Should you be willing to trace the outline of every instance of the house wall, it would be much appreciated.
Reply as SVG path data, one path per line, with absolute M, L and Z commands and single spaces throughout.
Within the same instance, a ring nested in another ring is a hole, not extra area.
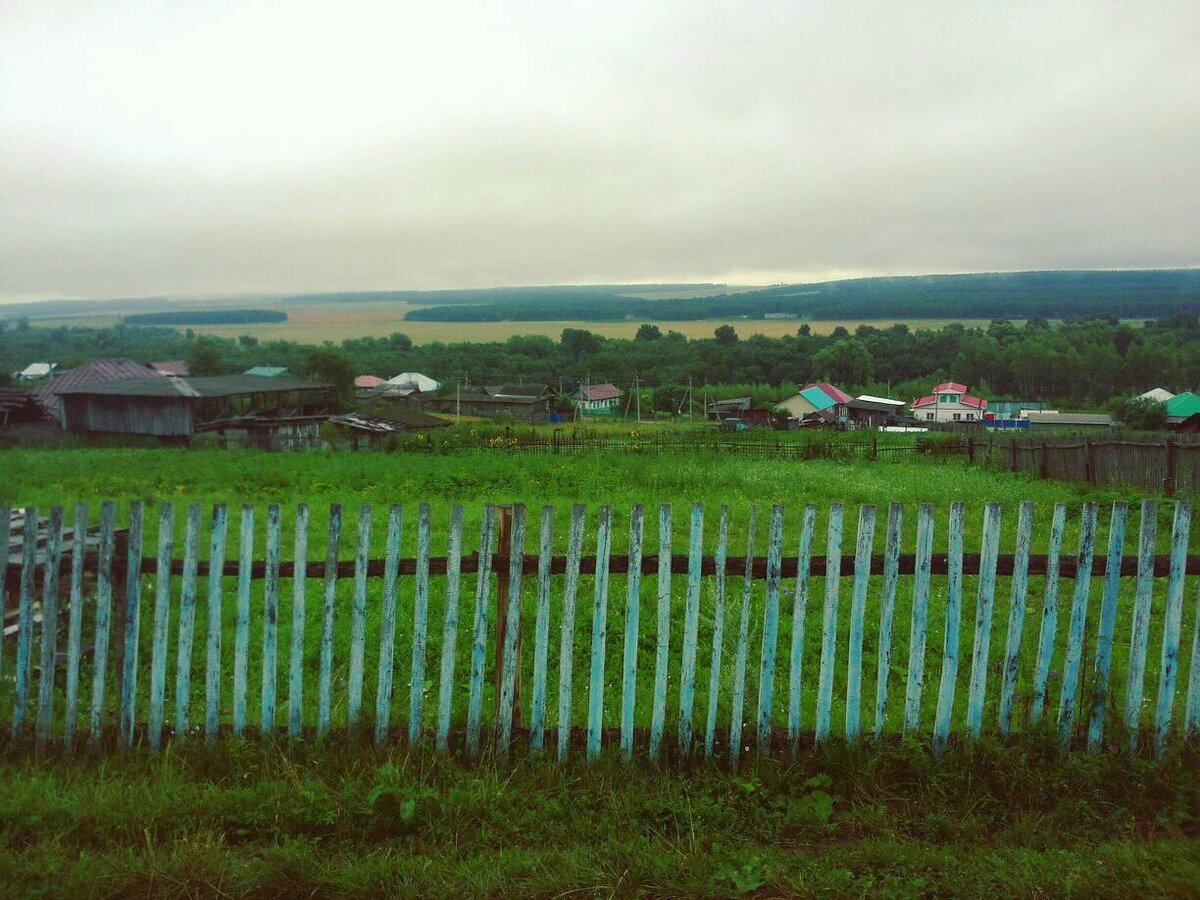
M 948 422 L 959 421 L 964 422 L 981 420 L 986 411 L 957 401 L 951 402 L 941 402 L 939 398 L 934 404 L 914 409 L 913 414 L 920 421 Z
M 64 427 L 72 432 L 166 436 L 187 436 L 193 433 L 193 418 L 191 406 L 184 398 L 148 398 L 109 396 L 63 395 Z

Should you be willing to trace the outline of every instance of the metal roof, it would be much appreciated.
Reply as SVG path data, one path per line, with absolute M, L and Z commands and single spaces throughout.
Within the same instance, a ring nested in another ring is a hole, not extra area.
M 297 390 L 310 390 L 328 388 L 326 384 L 285 377 L 269 377 L 257 375 L 230 375 L 187 378 L 173 378 L 159 377 L 129 379 L 101 384 L 86 384 L 59 389 L 58 394 L 108 396 L 170 398 L 207 398 L 266 393 L 279 393 Z
M 622 396 L 623 392 L 617 387 L 611 383 L 600 383 L 600 384 L 580 386 L 577 393 L 582 399 L 593 401 L 598 401 L 618 398 Z
M 128 358 L 104 358 L 90 361 L 63 373 L 54 376 L 37 390 L 34 395 L 38 402 L 61 422 L 62 418 L 62 406 L 58 394 L 83 386 L 101 384 L 130 379 L 144 379 L 165 380 L 164 376 L 158 375 L 146 365 Z
M 286 375 L 288 371 L 287 367 L 273 366 L 256 366 L 247 370 L 244 374 L 254 376 L 272 377 L 272 378 Z

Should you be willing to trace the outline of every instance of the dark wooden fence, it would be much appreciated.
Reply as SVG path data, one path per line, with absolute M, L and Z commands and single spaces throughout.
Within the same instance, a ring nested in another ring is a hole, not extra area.
M 1100 559 L 1097 504 L 1084 503 L 1077 519 L 1078 550 L 1066 552 L 1067 507 L 1053 507 L 1043 552 L 1034 554 L 1035 507 L 1028 501 L 1018 507 L 1012 554 L 1001 554 L 1002 504 L 984 505 L 978 554 L 964 552 L 965 506 L 953 502 L 943 523 L 927 503 L 917 508 L 913 552 L 902 552 L 905 506 L 889 504 L 881 553 L 876 553 L 877 506 L 859 506 L 853 553 L 843 553 L 844 506 L 834 502 L 823 514 L 824 554 L 814 554 L 819 508 L 802 506 L 786 542 L 784 506 L 770 508 L 764 557 L 755 508 L 748 511 L 746 554 L 730 556 L 730 513 L 724 505 L 706 543 L 704 506 L 690 507 L 685 554 L 675 554 L 670 504 L 659 507 L 657 555 L 644 554 L 645 511 L 639 503 L 628 512 L 628 552 L 613 555 L 614 511 L 605 505 L 594 519 L 595 554 L 584 554 L 588 511 L 571 507 L 565 555 L 554 554 L 555 509 L 542 506 L 535 554 L 525 506 L 483 508 L 476 552 L 464 553 L 464 508 L 450 508 L 443 557 L 433 557 L 432 509 L 418 505 L 414 556 L 402 557 L 405 507 L 387 509 L 385 556 L 370 558 L 374 510 L 359 509 L 354 559 L 339 559 L 343 508 L 330 508 L 324 559 L 309 560 L 310 511 L 303 503 L 295 507 L 293 560 L 283 561 L 281 506 L 267 507 L 264 557 L 256 557 L 256 510 L 242 507 L 236 563 L 227 551 L 227 507 L 216 505 L 206 528 L 198 505 L 187 507 L 181 560 L 175 558 L 176 521 L 172 503 L 159 505 L 155 545 L 140 501 L 129 505 L 127 549 L 120 550 L 117 505 L 105 501 L 94 531 L 86 505 L 76 505 L 69 533 L 59 506 L 45 520 L 25 510 L 15 560 L 0 570 L 16 597 L 18 623 L 12 652 L 0 642 L 0 672 L 12 657 L 10 737 L 42 749 L 86 739 L 92 747 L 161 746 L 165 738 L 273 735 L 316 740 L 338 727 L 353 733 L 372 723 L 376 742 L 390 741 L 395 719 L 408 740 L 477 756 L 486 745 L 504 758 L 518 741 L 536 752 L 551 742 L 562 760 L 576 738 L 594 759 L 610 741 L 625 755 L 661 756 L 667 734 L 675 736 L 673 755 L 711 757 L 719 746 L 734 764 L 744 749 L 743 728 L 762 754 L 832 740 L 834 708 L 842 711 L 846 741 L 898 732 L 929 736 L 939 752 L 955 732 L 970 740 L 988 730 L 1003 735 L 1051 723 L 1064 747 L 1148 746 L 1161 755 L 1172 740 L 1195 737 L 1200 729 L 1200 616 L 1193 610 L 1190 667 L 1184 668 L 1185 577 L 1200 573 L 1200 557 L 1188 556 L 1191 504 L 1175 502 L 1167 554 L 1157 553 L 1159 501 L 1144 500 L 1135 552 L 1126 556 L 1127 502 L 1113 503 Z M 1030 576 L 1043 578 L 1036 642 L 1025 637 Z M 1159 651 L 1153 709 L 1144 714 L 1152 621 Z M 622 633 L 610 639 L 608 628 L 612 576 L 623 581 L 624 604 L 611 604 Z M 575 625 L 582 577 L 590 578 L 591 617 Z M 1188 672 L 1182 729 L 1173 717 L 1180 670 Z M 368 648 L 374 664 L 374 704 L 364 709 Z M 927 662 L 928 632 L 943 624 L 942 645 Z M 1126 689 L 1117 697 L 1113 662 L 1120 649 Z M 309 578 L 320 588 L 319 616 L 307 609 Z M 395 711 L 397 669 L 408 676 L 407 696 Z M 550 714 L 551 662 L 557 663 L 557 717 Z M 673 605 L 672 577 L 687 575 L 681 605 Z M 495 714 L 486 722 L 484 698 L 494 679 Z M 225 602 L 225 576 L 237 579 L 232 610 Z M 761 638 L 756 666 L 751 665 L 751 623 Z M 898 602 L 902 577 L 910 577 L 911 604 Z M 941 671 L 935 691 L 923 688 L 928 669 Z M 1008 606 L 1003 643 L 992 624 Z M 531 686 L 527 719 L 521 714 L 522 683 Z M 908 641 L 896 621 L 899 608 L 908 610 Z M 643 598 L 644 575 L 655 577 L 654 598 Z M 437 647 L 437 674 L 426 674 L 431 645 Z M 848 615 L 843 610 L 843 574 L 851 580 Z M 938 528 L 944 528 L 946 553 L 933 553 Z M 1069 603 L 1058 596 L 1063 578 L 1073 580 Z M 1134 579 L 1132 596 L 1121 602 L 1122 579 Z M 971 635 L 969 679 L 959 675 Z M 587 697 L 581 723 L 572 696 Z M 961 622 L 973 593 L 973 625 Z M 173 681 L 174 716 L 164 707 Z M 464 591 L 474 604 L 459 617 Z M 902 684 L 890 702 L 894 669 Z
M 1101 486 L 1128 486 L 1169 496 L 1179 493 L 1196 493 L 1200 488 L 1200 442 L 1168 436 L 1105 438 L 1093 438 L 1084 436 L 1007 438 L 989 435 L 970 439 L 972 460 L 987 462 L 1008 471 L 1029 473 L 1045 478 L 1081 482 Z

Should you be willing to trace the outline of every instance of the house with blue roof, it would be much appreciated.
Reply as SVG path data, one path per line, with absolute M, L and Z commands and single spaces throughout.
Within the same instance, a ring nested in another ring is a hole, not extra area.
M 776 409 L 787 414 L 789 418 L 800 420 L 815 413 L 823 413 L 834 419 L 846 419 L 848 412 L 847 405 L 854 399 L 838 388 L 828 383 L 812 383 L 802 387 L 797 393 L 777 404 Z

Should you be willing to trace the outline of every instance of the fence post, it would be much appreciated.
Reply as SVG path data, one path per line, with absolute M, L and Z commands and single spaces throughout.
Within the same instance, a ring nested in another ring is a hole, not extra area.
M 972 436 L 968 436 L 966 446 L 967 460 L 969 465 L 974 463 L 974 441 Z
M 507 563 L 496 568 L 497 589 L 496 606 L 497 637 L 495 646 L 496 726 L 499 729 L 500 701 L 504 662 L 504 649 L 506 637 L 510 588 L 510 568 Z M 506 561 L 512 552 L 512 523 L 513 505 L 501 505 L 496 508 L 498 532 L 497 555 Z M 521 717 L 521 670 L 519 664 L 516 669 L 513 694 L 512 721 L 514 726 L 519 725 Z M 516 646 L 516 659 L 521 659 L 521 636 L 518 632 Z
M 1176 484 L 1176 442 L 1171 438 L 1167 438 L 1164 445 L 1165 449 L 1165 465 L 1166 471 L 1164 488 L 1164 492 L 1166 496 L 1170 497 L 1174 496 Z
M 1048 479 L 1048 442 L 1044 439 L 1041 443 L 1041 449 L 1039 473 L 1039 477 L 1043 479 Z
M 1093 485 L 1097 484 L 1097 476 L 1096 471 L 1094 446 L 1090 438 L 1085 439 L 1085 479 L 1088 484 Z
M 1010 453 L 1011 459 L 1010 468 L 1013 473 L 1018 472 L 1017 455 L 1017 443 L 1015 439 L 1010 440 Z

